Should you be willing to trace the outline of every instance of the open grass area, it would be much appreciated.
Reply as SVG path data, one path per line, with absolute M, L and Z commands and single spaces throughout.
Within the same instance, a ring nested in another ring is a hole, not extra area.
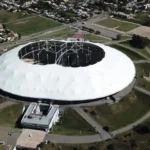
M 87 34 L 89 35 L 85 36 L 85 40 L 93 41 L 96 40 L 106 41 L 111 40 L 111 39 L 103 37 L 103 36 L 92 34 Z
M 0 97 L 0 104 L 4 102 L 6 102 L 6 100 L 4 98 Z
M 145 79 L 147 78 L 143 78 L 145 77 L 149 77 L 150 74 L 150 64 L 148 63 L 143 63 L 141 64 L 136 64 L 136 68 L 138 76 L 138 80 L 137 84 L 138 86 L 147 90 L 150 91 L 150 77 L 149 79 L 149 81 Z
M 5 150 L 5 146 L 0 146 L 0 150 Z
M 17 120 L 20 116 L 22 112 L 23 104 L 14 104 L 14 105 L 7 107 L 1 110 L 0 111 L 0 127 L 15 127 L 15 124 Z
M 97 23 L 97 24 L 110 28 L 116 28 L 114 29 L 126 32 L 131 30 L 139 26 L 134 24 L 129 23 L 116 20 L 109 18 L 98 22 Z
M 131 48 L 137 51 L 138 52 L 139 52 L 145 55 L 146 56 L 150 57 L 150 54 L 144 49 L 146 48 L 143 48 L 139 49 L 141 48 L 136 48 L 131 45 L 130 43 L 125 42 L 120 44 L 123 45 L 127 47 Z
M 74 36 L 73 35 L 73 33 L 74 35 L 77 30 L 69 28 L 65 28 L 67 29 L 64 29 L 51 33 L 44 36 L 40 37 L 40 39 L 44 39 L 47 38 L 45 39 L 50 38 L 48 39 L 53 38 L 66 38 Z
M 115 44 L 111 45 L 110 46 L 114 48 L 115 48 L 120 51 L 127 55 L 129 57 L 133 60 L 142 60 L 145 59 L 136 53 L 131 51 L 127 48 L 125 48 L 119 45 L 113 45 Z
M 116 136 L 116 137 L 111 140 L 107 140 L 102 142 L 98 142 L 82 144 L 67 144 L 53 143 L 53 142 L 49 144 L 45 145 L 42 146 L 41 150 L 57 150 L 61 148 L 63 150 L 150 150 L 150 133 L 144 134 L 139 134 L 133 131 L 134 130 L 130 130 L 126 132 Z M 149 126 L 150 126 L 150 118 L 143 123 Z
M 33 18 L 27 18 L 29 19 L 18 21 L 13 23 L 9 23 L 8 22 L 7 27 L 10 29 L 14 31 L 23 35 L 26 35 L 38 32 L 49 29 L 56 27 L 61 25 L 61 24 L 55 21 L 45 18 L 37 16 Z
M 21 19 L 28 17 L 30 16 L 28 15 L 23 16 L 23 14 L 18 12 L 15 13 L 6 11 L 7 10 L 0 10 L 0 23 L 2 23 L 11 22 L 16 20 Z
M 111 105 L 107 104 L 91 107 L 86 107 L 89 113 L 93 111 L 95 112 L 95 115 L 93 115 L 94 118 L 104 126 L 108 126 L 110 127 L 112 131 L 132 123 L 141 117 L 147 112 L 150 110 L 150 97 L 142 93 L 135 90 L 134 89 L 131 93 L 126 96 L 118 103 Z
M 66 108 L 64 115 L 60 119 L 60 125 L 54 125 L 52 130 L 51 133 L 54 134 L 75 135 L 87 135 L 96 134 L 95 130 L 93 129 L 91 125 L 86 122 L 77 112 L 70 108 Z
M 149 12 L 137 12 L 139 13 L 135 13 L 135 17 L 132 19 L 127 19 L 116 16 L 114 16 L 114 18 L 124 21 L 125 20 L 129 22 L 140 24 L 142 24 L 143 26 L 144 22 L 148 19 Z
M 110 141 L 100 142 L 102 143 L 98 142 L 100 143 L 96 142 L 92 143 L 80 144 L 63 144 L 55 143 L 51 143 L 47 145 L 42 145 L 44 146 L 40 149 L 43 150 L 59 150 L 61 146 L 61 149 L 64 150 L 130 150 L 130 146 L 124 143 L 120 143 L 115 140 L 112 141 L 108 140 Z M 110 143 L 112 144 L 113 142 L 114 149 L 107 149 L 107 145 L 111 144 Z

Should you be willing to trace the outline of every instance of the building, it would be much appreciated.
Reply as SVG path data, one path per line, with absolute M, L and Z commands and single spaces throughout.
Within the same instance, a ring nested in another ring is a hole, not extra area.
M 44 138 L 46 133 L 44 131 L 34 130 L 28 129 L 24 129 L 19 137 L 16 142 L 16 144 L 13 150 L 40 150 L 40 148 L 38 148 L 39 145 L 42 141 L 43 143 Z
M 123 53 L 113 48 L 99 43 L 95 43 L 84 41 L 76 41 L 54 40 L 43 40 L 36 42 L 32 42 L 16 47 L 11 50 L 0 56 L 0 94 L 16 99 L 20 100 L 36 102 L 40 99 L 42 102 L 51 103 L 51 102 L 59 104 L 70 104 L 80 103 L 84 102 L 84 103 L 102 99 L 103 98 L 110 96 L 121 91 L 127 87 L 133 80 L 135 76 L 135 67 L 131 59 Z
M 21 121 L 21 126 L 24 128 L 40 129 L 43 130 L 48 131 L 53 125 L 54 124 L 59 120 L 59 106 L 57 105 L 51 105 L 40 103 L 31 103 L 25 112 Z

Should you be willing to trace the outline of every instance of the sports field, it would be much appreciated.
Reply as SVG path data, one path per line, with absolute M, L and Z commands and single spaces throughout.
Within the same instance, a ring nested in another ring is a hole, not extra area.
M 116 28 L 114 29 L 126 32 L 131 30 L 139 26 L 137 25 L 125 22 L 119 21 L 120 20 L 116 20 L 109 18 L 104 20 L 103 20 L 96 23 L 96 24 L 104 26 L 110 28 Z
M 7 27 L 12 30 L 23 35 L 26 35 L 38 32 L 49 29 L 60 26 L 61 24 L 55 21 L 45 18 L 37 16 L 23 20 L 10 23 L 7 24 Z

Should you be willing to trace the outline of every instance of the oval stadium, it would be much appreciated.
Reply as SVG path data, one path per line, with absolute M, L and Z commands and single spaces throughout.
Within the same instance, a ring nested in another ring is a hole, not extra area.
M 32 42 L 16 47 L 0 56 L 0 94 L 14 99 L 28 101 L 37 101 L 50 102 L 62 104 L 77 103 L 83 103 L 90 102 L 103 99 L 115 94 L 123 90 L 130 85 L 133 81 L 136 73 L 134 64 L 126 55 L 119 51 L 113 48 L 97 43 L 76 41 L 54 40 L 43 40 L 36 42 Z

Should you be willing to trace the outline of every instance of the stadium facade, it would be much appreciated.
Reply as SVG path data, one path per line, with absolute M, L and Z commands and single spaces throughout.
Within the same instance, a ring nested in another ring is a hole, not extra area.
M 113 48 L 98 43 L 86 42 L 82 41 L 48 40 L 44 40 L 36 42 L 31 42 L 17 47 L 7 52 L 0 57 L 0 94 L 9 97 L 16 99 L 30 101 L 39 101 L 59 103 L 73 103 L 88 102 L 98 100 L 112 95 L 121 91 L 127 87 L 133 80 L 136 74 L 135 67 L 132 61 L 126 55 L 119 51 Z

